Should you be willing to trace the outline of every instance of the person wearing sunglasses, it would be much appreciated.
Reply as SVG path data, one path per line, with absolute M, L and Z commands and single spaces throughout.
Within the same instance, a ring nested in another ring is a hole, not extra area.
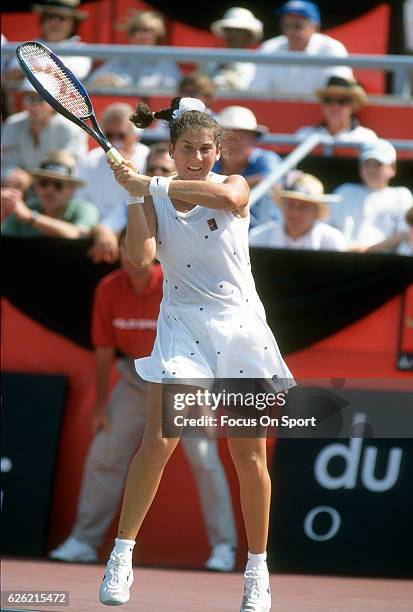
M 118 259 L 118 236 L 126 224 L 127 216 L 124 192 L 120 186 L 113 181 L 112 174 L 107 164 L 105 153 L 101 147 L 95 147 L 79 162 L 78 169 L 79 176 L 84 182 L 84 186 L 79 192 L 80 197 L 95 204 L 99 212 L 99 224 L 94 227 L 92 232 L 93 244 L 88 254 L 95 263 L 102 261 L 112 263 Z M 149 147 L 139 142 L 140 131 L 130 122 L 129 118 L 134 109 L 126 103 L 115 103 L 106 107 L 103 113 L 101 123 L 103 131 L 111 142 L 120 152 L 124 159 L 128 160 L 137 168 L 142 169 L 146 168 L 146 159 L 149 151 Z
M 356 116 L 357 112 L 367 103 L 367 96 L 360 84 L 353 80 L 348 80 L 338 76 L 331 76 L 325 86 L 315 92 L 320 102 L 322 117 L 321 123 L 313 126 L 304 126 L 297 131 L 296 135 L 303 139 L 311 134 L 316 133 L 340 142 L 354 142 L 367 143 L 377 140 L 377 136 L 374 131 L 361 125 Z
M 6 188 L 1 190 L 2 216 L 2 234 L 15 236 L 30 237 L 48 236 L 75 239 L 88 235 L 91 229 L 98 222 L 98 211 L 92 203 L 75 198 L 75 190 L 84 183 L 75 174 L 75 160 L 69 153 L 61 151 L 52 151 L 43 159 L 38 168 L 33 169 L 30 173 L 33 178 L 34 197 L 29 199 L 27 205 L 23 199 L 21 192 L 12 188 Z
M 318 5 L 306 0 L 290 0 L 274 13 L 280 18 L 282 35 L 267 40 L 259 47 L 258 52 L 276 56 L 280 53 L 303 53 L 307 55 L 321 55 L 335 57 L 346 57 L 348 52 L 342 43 L 325 34 L 319 32 L 321 21 Z M 271 91 L 296 95 L 312 95 L 314 91 L 325 83 L 327 77 L 336 74 L 352 80 L 352 71 L 349 67 L 341 66 L 332 66 L 328 67 L 278 64 L 268 65 L 260 64 L 257 68 L 256 73 L 251 85 L 251 90 L 258 91 Z
M 77 33 L 79 26 L 89 15 L 85 12 L 78 10 L 80 4 L 80 0 L 42 0 L 42 3 L 31 5 L 31 10 L 39 16 L 39 21 L 40 37 L 36 40 L 47 45 L 47 46 L 56 44 L 68 46 L 75 46 L 79 44 L 81 39 Z M 65 56 L 64 61 L 65 65 L 81 80 L 87 77 L 92 67 L 92 62 L 90 58 L 79 56 Z M 9 81 L 21 80 L 24 76 L 15 57 L 7 66 L 7 71 L 2 77 Z
M 53 110 L 51 106 L 38 94 L 29 81 L 25 79 L 20 86 L 19 93 L 22 97 L 22 112 L 12 114 L 3 122 L 2 143 L 2 158 L 1 163 L 2 185 L 16 188 L 26 192 L 30 187 L 32 180 L 29 171 L 38 166 L 50 150 L 65 150 L 78 159 L 87 154 L 87 136 L 85 132 Z
M 181 72 L 174 61 L 168 59 L 132 58 L 107 60 L 91 74 L 89 82 L 93 86 L 118 87 L 127 87 L 134 86 L 142 88 L 163 88 L 174 91 L 181 76 Z M 166 28 L 162 15 L 154 11 L 134 10 L 128 19 L 118 25 L 118 29 L 126 31 L 127 38 L 130 45 L 142 45 L 149 46 L 162 44 L 166 37 Z

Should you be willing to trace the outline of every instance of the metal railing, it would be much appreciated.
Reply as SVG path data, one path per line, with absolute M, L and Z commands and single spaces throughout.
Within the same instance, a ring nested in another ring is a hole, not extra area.
M 303 142 L 303 138 L 293 134 L 279 133 L 269 133 L 262 136 L 259 140 L 259 144 L 274 145 L 298 146 Z M 324 135 L 320 135 L 320 143 L 323 147 L 323 151 L 325 155 L 331 155 L 335 149 L 342 148 L 359 149 L 363 143 L 358 142 L 343 142 Z M 141 140 L 148 142 L 155 142 L 169 140 L 169 132 L 166 126 L 165 129 L 149 128 L 143 130 Z M 413 140 L 405 139 L 386 139 L 399 151 L 413 152 Z
M 255 186 L 251 191 L 249 205 L 251 210 L 254 206 L 273 186 L 278 181 L 288 172 L 292 169 L 296 167 L 298 163 L 304 159 L 320 142 L 322 140 L 322 136 L 318 134 L 311 134 L 289 154 L 287 155 L 275 169 Z
M 49 45 L 60 56 L 83 56 L 95 59 L 131 58 L 160 59 L 168 59 L 183 63 L 224 62 L 252 62 L 258 65 L 285 65 L 318 66 L 326 67 L 331 66 L 349 66 L 353 68 L 387 71 L 394 74 L 398 89 L 397 94 L 404 98 L 410 98 L 412 89 L 413 61 L 412 56 L 356 54 L 345 57 L 340 57 L 320 55 L 310 55 L 298 52 L 270 54 L 252 50 L 220 49 L 164 46 L 111 45 L 104 44 L 80 44 L 76 45 Z M 13 54 L 18 43 L 8 43 L 2 46 L 2 53 L 8 55 Z M 278 92 L 256 92 L 257 97 L 274 97 Z M 113 88 L 113 94 L 119 94 L 119 88 Z

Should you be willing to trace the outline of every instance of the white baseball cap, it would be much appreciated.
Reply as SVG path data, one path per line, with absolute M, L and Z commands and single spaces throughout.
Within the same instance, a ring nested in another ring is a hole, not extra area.
M 257 120 L 255 115 L 249 108 L 240 106 L 228 106 L 223 109 L 216 117 L 218 124 L 225 129 L 244 130 L 254 132 L 260 136 L 268 132 L 268 128 L 265 126 L 257 124 Z
M 393 145 L 389 142 L 383 139 L 377 139 L 375 142 L 369 143 L 362 147 L 360 155 L 360 161 L 363 162 L 369 159 L 373 159 L 376 160 L 382 164 L 387 165 L 392 164 L 396 162 L 397 156 L 396 150 Z

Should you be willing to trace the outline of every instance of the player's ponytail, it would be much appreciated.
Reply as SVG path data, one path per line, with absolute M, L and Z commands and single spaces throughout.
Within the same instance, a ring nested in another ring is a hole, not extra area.
M 131 115 L 130 119 L 135 126 L 139 128 L 146 128 L 156 119 L 161 119 L 168 122 L 172 122 L 174 111 L 179 108 L 180 97 L 175 97 L 171 102 L 171 106 L 167 109 L 160 110 L 155 112 L 152 112 L 147 104 L 142 102 L 138 103 L 135 114 Z

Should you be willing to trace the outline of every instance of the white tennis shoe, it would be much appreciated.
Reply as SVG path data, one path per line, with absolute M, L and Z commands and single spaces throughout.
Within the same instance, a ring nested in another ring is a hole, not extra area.
M 233 571 L 235 566 L 235 560 L 236 552 L 233 546 L 229 544 L 225 543 L 221 543 L 214 546 L 212 550 L 211 555 L 206 563 L 205 567 L 210 570 L 214 571 L 227 572 Z
M 98 556 L 95 548 L 84 542 L 80 541 L 73 536 L 69 536 L 62 544 L 49 553 L 49 558 L 54 560 L 71 563 L 92 563 L 98 561 Z
M 129 589 L 133 582 L 132 558 L 131 554 L 123 554 L 112 551 L 106 567 L 105 574 L 99 589 L 99 599 L 102 604 L 112 606 L 124 604 L 129 600 L 130 596 Z
M 268 570 L 266 564 L 262 564 L 262 566 L 253 568 L 245 571 L 244 575 L 245 583 L 243 599 L 241 605 L 240 612 L 270 612 L 271 608 L 271 599 Z

